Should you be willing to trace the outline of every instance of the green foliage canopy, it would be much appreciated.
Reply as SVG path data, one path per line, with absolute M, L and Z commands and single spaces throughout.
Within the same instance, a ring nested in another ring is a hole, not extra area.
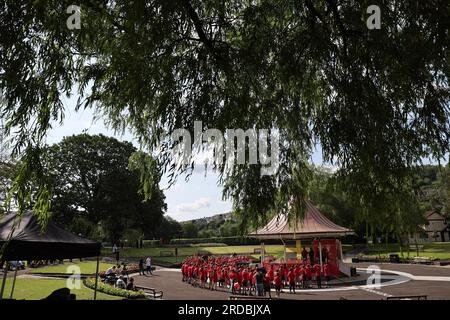
M 277 128 L 281 143 L 280 168 L 275 176 L 261 177 L 258 169 L 236 164 L 231 171 L 225 172 L 223 166 L 216 166 L 225 186 L 225 196 L 233 197 L 236 210 L 247 216 L 246 221 L 255 221 L 274 208 L 292 208 L 295 216 L 302 212 L 302 199 L 307 194 L 308 180 L 305 165 L 316 143 L 320 143 L 325 161 L 339 165 L 341 175 L 355 185 L 354 194 L 370 207 L 402 189 L 410 167 L 426 156 L 441 160 L 449 150 L 449 86 L 450 4 L 447 0 L 425 1 L 378 1 L 382 15 L 382 30 L 369 30 L 366 25 L 368 1 L 343 0 L 297 1 L 286 0 L 228 1 L 207 0 L 81 1 L 81 30 L 68 30 L 66 9 L 72 1 L 40 0 L 5 0 L 0 5 L 0 79 L 1 109 L 8 132 L 14 136 L 16 155 L 23 154 L 23 165 L 12 191 L 23 208 L 30 191 L 25 184 L 30 180 L 40 181 L 36 207 L 45 213 L 49 205 L 49 187 L 40 168 L 40 147 L 52 120 L 63 121 L 64 113 L 61 97 L 77 85 L 80 96 L 78 108 L 93 108 L 115 129 L 130 128 L 148 152 L 154 150 L 162 135 L 178 128 L 193 128 L 193 121 L 202 121 L 209 128 Z M 159 154 L 160 164 L 174 175 L 189 168 L 172 164 L 169 143 L 164 143 Z

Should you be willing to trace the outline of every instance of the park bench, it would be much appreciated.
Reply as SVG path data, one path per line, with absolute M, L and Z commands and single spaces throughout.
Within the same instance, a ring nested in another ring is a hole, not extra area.
M 431 257 L 414 257 L 412 261 L 413 263 L 422 264 L 431 264 L 432 262 L 430 258 Z
M 160 257 L 173 257 L 175 255 L 173 251 L 160 251 Z
M 150 296 L 154 299 L 162 299 L 163 297 L 163 291 L 159 290 L 157 290 L 154 288 L 147 287 L 141 286 L 137 286 L 135 287 L 139 290 L 142 290 L 145 294 Z
M 387 300 L 427 300 L 427 296 L 425 295 L 413 295 L 411 296 L 397 296 L 387 297 Z

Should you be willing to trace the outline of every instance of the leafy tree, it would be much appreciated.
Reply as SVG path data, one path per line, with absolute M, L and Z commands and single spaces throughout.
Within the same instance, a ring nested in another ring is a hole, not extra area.
M 444 169 L 440 172 L 438 181 L 439 195 L 440 202 L 442 203 L 442 207 L 441 212 L 445 217 L 450 218 L 450 162 L 443 168 Z
M 261 223 L 271 211 L 285 211 L 296 217 L 301 216 L 309 184 L 306 163 L 316 143 L 320 143 L 325 161 L 338 165 L 340 175 L 356 187 L 351 190 L 378 220 L 381 216 L 378 204 L 387 202 L 391 195 L 401 194 L 410 177 L 410 168 L 426 157 L 442 159 L 449 150 L 449 43 L 448 22 L 450 18 L 450 5 L 447 0 L 425 1 L 378 1 L 382 14 L 382 30 L 369 30 L 366 25 L 368 1 L 343 0 L 297 1 L 284 0 L 232 1 L 203 0 L 81 1 L 81 30 L 68 30 L 66 9 L 73 2 L 56 0 L 4 0 L 0 6 L 0 74 L 1 110 L 6 122 L 6 129 L 15 139 L 14 155 L 22 155 L 22 168 L 11 191 L 15 195 L 22 211 L 32 191 L 25 183 L 33 179 L 40 182 L 36 196 L 36 207 L 43 215 L 49 208 L 50 186 L 40 165 L 41 146 L 52 120 L 63 121 L 61 96 L 77 85 L 80 96 L 78 108 L 94 108 L 115 130 L 129 127 L 148 151 L 159 150 L 159 162 L 175 178 L 178 173 L 192 168 L 175 164 L 169 151 L 173 145 L 162 136 L 179 128 L 193 128 L 194 120 L 203 121 L 208 128 L 260 128 L 275 129 L 280 139 L 280 167 L 275 175 L 261 177 L 258 166 L 235 165 L 227 172 L 224 165 L 215 165 L 225 186 L 225 195 L 234 199 L 235 211 L 246 217 L 245 222 Z
M 17 173 L 18 165 L 14 163 L 6 161 L 2 161 L 0 164 L 0 215 L 9 209 L 9 208 L 5 206 L 7 203 L 8 190 L 9 190 L 12 184 Z
M 95 233 L 98 225 L 110 240 L 117 240 L 126 232 L 132 244 L 140 236 L 128 230 L 139 230 L 140 234 L 154 230 L 158 225 L 166 208 L 162 191 L 154 185 L 152 197 L 146 201 L 140 192 L 138 172 L 129 170 L 129 159 L 136 150 L 131 144 L 101 135 L 90 136 L 85 134 L 65 138 L 59 143 L 49 147 L 45 155 L 45 166 L 51 181 L 53 198 L 52 205 L 53 218 L 66 226 L 86 226 L 86 222 L 92 223 L 84 231 L 84 233 Z M 154 180 L 159 182 L 159 174 L 156 170 Z
M 170 217 L 164 217 L 161 224 L 159 226 L 156 231 L 156 236 L 166 242 L 173 238 L 181 237 L 183 233 L 183 228 L 181 224 L 177 221 L 173 219 Z
M 198 227 L 191 221 L 187 222 L 182 224 L 183 236 L 183 237 L 188 238 L 196 238 L 198 235 Z
M 239 224 L 236 222 L 227 221 L 219 228 L 219 232 L 221 236 L 226 237 L 238 236 L 239 234 Z

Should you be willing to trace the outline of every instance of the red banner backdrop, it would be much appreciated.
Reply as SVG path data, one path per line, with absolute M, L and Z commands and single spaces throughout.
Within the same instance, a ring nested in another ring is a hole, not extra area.
M 340 273 L 339 268 L 340 242 L 336 239 L 321 239 L 320 241 L 322 249 L 322 257 L 323 263 L 327 262 L 328 266 L 329 273 L 334 276 L 339 277 Z M 288 263 L 284 263 L 284 259 L 282 258 L 277 262 L 269 262 L 267 261 L 263 263 L 263 265 L 267 271 L 272 267 L 275 272 L 280 269 L 280 265 L 286 265 L 288 268 L 293 267 L 297 264 L 303 264 L 303 260 L 289 260 Z M 320 258 L 319 247 L 319 240 L 314 240 L 312 245 L 314 253 L 314 257 L 316 261 L 310 261 L 308 257 L 307 263 L 313 264 L 318 263 Z
M 340 273 L 339 270 L 339 263 L 338 259 L 340 252 L 340 245 L 339 240 L 335 239 L 321 239 L 320 242 L 322 249 L 322 256 L 323 262 L 327 263 L 329 267 L 330 274 L 338 277 Z M 319 250 L 319 240 L 313 240 L 313 248 L 315 255 L 316 259 L 319 259 L 320 255 Z

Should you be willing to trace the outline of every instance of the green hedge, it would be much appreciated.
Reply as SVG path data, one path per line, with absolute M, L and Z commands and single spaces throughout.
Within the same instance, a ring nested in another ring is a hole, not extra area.
M 127 299 L 146 299 L 146 295 L 141 291 L 134 291 L 126 290 L 114 287 L 110 285 L 104 283 L 100 281 L 98 281 L 97 290 L 100 292 L 110 295 L 123 297 Z M 89 288 L 94 289 L 95 289 L 95 279 L 93 278 L 87 278 L 83 280 L 84 285 Z

